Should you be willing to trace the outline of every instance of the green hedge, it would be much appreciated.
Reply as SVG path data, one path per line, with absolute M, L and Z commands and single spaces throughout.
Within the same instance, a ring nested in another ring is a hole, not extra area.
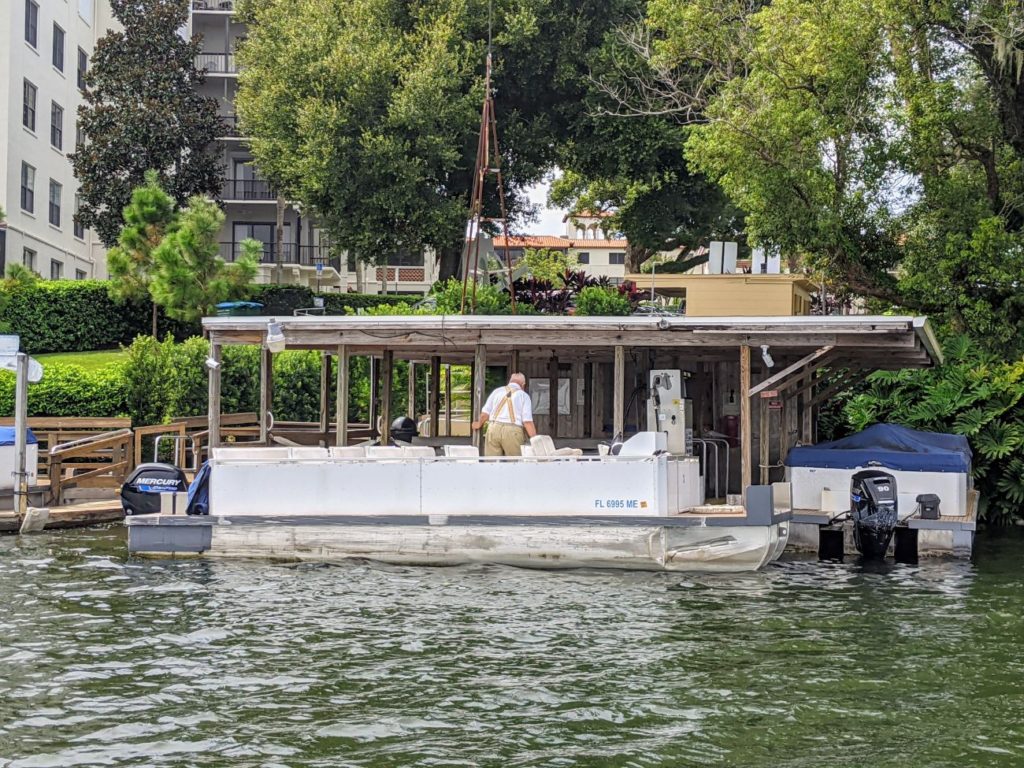
M 0 323 L 7 332 L 22 336 L 22 348 L 30 354 L 86 351 L 115 348 L 130 344 L 136 336 L 150 333 L 152 304 L 148 302 L 119 304 L 108 296 L 108 283 L 104 281 L 38 281 L 31 284 L 20 284 L 6 288 L 7 300 L 0 303 Z M 295 309 L 313 307 L 314 294 L 310 289 L 293 286 L 253 286 L 249 299 L 265 304 L 265 314 L 291 316 Z M 404 304 L 416 301 L 420 297 L 363 295 L 334 293 L 324 295 L 326 311 L 331 314 L 344 314 L 348 311 L 388 304 Z M 164 317 L 161 311 L 158 321 L 159 336 L 170 334 L 178 340 L 201 334 L 199 325 L 178 322 Z

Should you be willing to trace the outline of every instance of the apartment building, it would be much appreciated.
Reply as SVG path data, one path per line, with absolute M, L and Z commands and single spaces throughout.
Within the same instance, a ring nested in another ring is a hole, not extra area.
M 575 257 L 579 269 L 594 277 L 606 277 L 617 283 L 624 281 L 626 274 L 625 261 L 628 241 L 607 230 L 607 219 L 612 214 L 584 212 L 565 216 L 562 221 L 565 226 L 563 235 L 540 235 L 510 236 L 507 241 L 509 256 L 514 265 L 527 249 L 543 249 L 561 251 Z M 505 236 L 496 236 L 493 241 L 493 250 L 498 258 L 503 258 L 506 241 Z
M 436 261 L 428 254 L 394 254 L 383 267 L 357 265 L 353 259 L 339 256 L 314 220 L 295 206 L 286 204 L 283 219 L 283 248 L 277 253 L 278 194 L 263 177 L 253 161 L 245 136 L 241 135 L 234 104 L 238 86 L 238 68 L 235 52 L 246 35 L 246 25 L 235 17 L 233 0 L 192 0 L 189 32 L 202 35 L 202 52 L 195 63 L 208 74 L 202 93 L 217 100 L 225 128 L 217 149 L 225 170 L 222 193 L 227 219 L 220 236 L 222 257 L 230 261 L 239 255 L 241 241 L 251 237 L 263 243 L 263 259 L 256 282 L 305 285 L 321 291 L 350 291 L 404 293 L 425 293 L 436 279 Z
M 0 120 L 0 203 L 7 220 L 0 228 L 0 271 L 14 263 L 22 264 L 48 279 L 102 278 L 106 276 L 105 251 L 95 234 L 74 224 L 78 186 L 68 156 L 75 148 L 78 137 L 76 122 L 83 76 L 88 68 L 95 42 L 114 23 L 106 0 L 6 0 L 9 11 L 0 15 L 0 104 L 5 105 L 6 119 Z

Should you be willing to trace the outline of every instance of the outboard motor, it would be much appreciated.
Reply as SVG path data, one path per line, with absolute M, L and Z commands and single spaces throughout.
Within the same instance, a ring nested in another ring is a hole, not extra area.
M 392 422 L 390 431 L 391 437 L 395 440 L 407 443 L 411 443 L 413 438 L 419 435 L 416 423 L 413 419 L 407 416 L 402 416 L 397 418 Z
M 892 475 L 878 470 L 865 470 L 854 474 L 851 480 L 851 518 L 853 522 L 854 543 L 858 551 L 866 558 L 884 558 L 898 521 L 897 494 L 896 480 Z
M 161 463 L 146 463 L 138 466 L 131 474 L 122 486 L 120 494 L 123 508 L 126 516 L 160 513 L 162 493 L 184 492 L 188 491 L 188 482 L 184 471 L 173 465 Z

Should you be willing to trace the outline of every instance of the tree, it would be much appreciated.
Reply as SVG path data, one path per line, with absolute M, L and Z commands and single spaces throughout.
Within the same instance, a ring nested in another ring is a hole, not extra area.
M 122 223 L 121 215 L 135 188 L 143 184 L 146 171 L 155 168 L 161 184 L 180 207 L 195 194 L 218 195 L 221 171 L 211 147 L 222 128 L 215 100 L 200 95 L 199 88 L 205 76 L 193 63 L 200 50 L 200 39 L 185 40 L 178 34 L 188 21 L 189 0 L 110 0 L 112 12 L 124 31 L 110 31 L 97 42 L 86 78 L 84 104 L 79 108 L 78 123 L 86 140 L 70 157 L 80 188 L 81 201 L 76 220 L 80 225 L 94 229 L 107 248 L 115 246 Z
M 114 300 L 125 301 L 148 299 L 155 266 L 153 254 L 166 235 L 174 230 L 177 220 L 177 211 L 173 200 L 159 184 L 157 173 L 151 170 L 145 173 L 145 184 L 133 190 L 130 203 L 123 211 L 124 225 L 118 237 L 117 245 L 107 253 L 108 273 L 110 278 L 109 291 Z M 158 318 L 157 303 L 152 304 L 152 335 L 155 339 L 158 334 L 157 322 Z
M 247 0 L 237 5 L 250 24 L 248 37 L 239 54 L 243 67 L 236 103 L 257 162 L 266 175 L 286 196 L 303 204 L 338 244 L 368 261 L 378 263 L 397 251 L 433 250 L 440 259 L 442 278 L 456 273 L 461 253 L 479 128 L 488 19 L 488 3 L 433 0 L 417 4 L 374 0 Z M 542 178 L 558 157 L 556 147 L 582 113 L 588 57 L 614 23 L 642 9 L 640 0 L 496 0 L 493 10 L 494 84 L 509 215 L 521 219 L 530 209 L 518 190 Z
M 549 282 L 556 286 L 563 286 L 563 276 L 577 266 L 577 260 L 575 256 L 559 250 L 543 249 L 526 249 L 520 266 L 532 277 Z
M 189 206 L 180 213 L 177 225 L 152 252 L 155 269 L 149 287 L 153 300 L 162 306 L 170 317 L 185 321 L 194 321 L 211 313 L 218 303 L 243 297 L 257 271 L 263 245 L 252 238 L 241 242 L 241 257 L 230 265 L 219 257 L 218 235 L 225 217 L 215 202 L 196 196 L 189 201 Z
M 686 159 L 720 186 L 746 215 L 747 232 L 754 241 L 780 246 L 818 276 L 855 294 L 893 305 L 928 312 L 994 347 L 1020 343 L 1024 312 L 1018 289 L 1024 274 L 1024 243 L 1021 232 L 1024 197 L 1023 155 L 1017 140 L 1024 45 L 1019 4 L 976 0 L 942 0 L 925 4 L 904 0 L 696 0 L 690 3 L 652 0 L 646 25 L 624 38 L 649 69 L 608 92 L 625 113 L 670 116 L 686 129 Z

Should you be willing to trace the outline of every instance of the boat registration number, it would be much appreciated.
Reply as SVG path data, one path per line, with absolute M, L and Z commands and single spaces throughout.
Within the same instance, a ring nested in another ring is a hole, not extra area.
M 647 501 L 632 499 L 611 498 L 609 499 L 594 499 L 594 508 L 601 509 L 640 509 L 647 508 Z

